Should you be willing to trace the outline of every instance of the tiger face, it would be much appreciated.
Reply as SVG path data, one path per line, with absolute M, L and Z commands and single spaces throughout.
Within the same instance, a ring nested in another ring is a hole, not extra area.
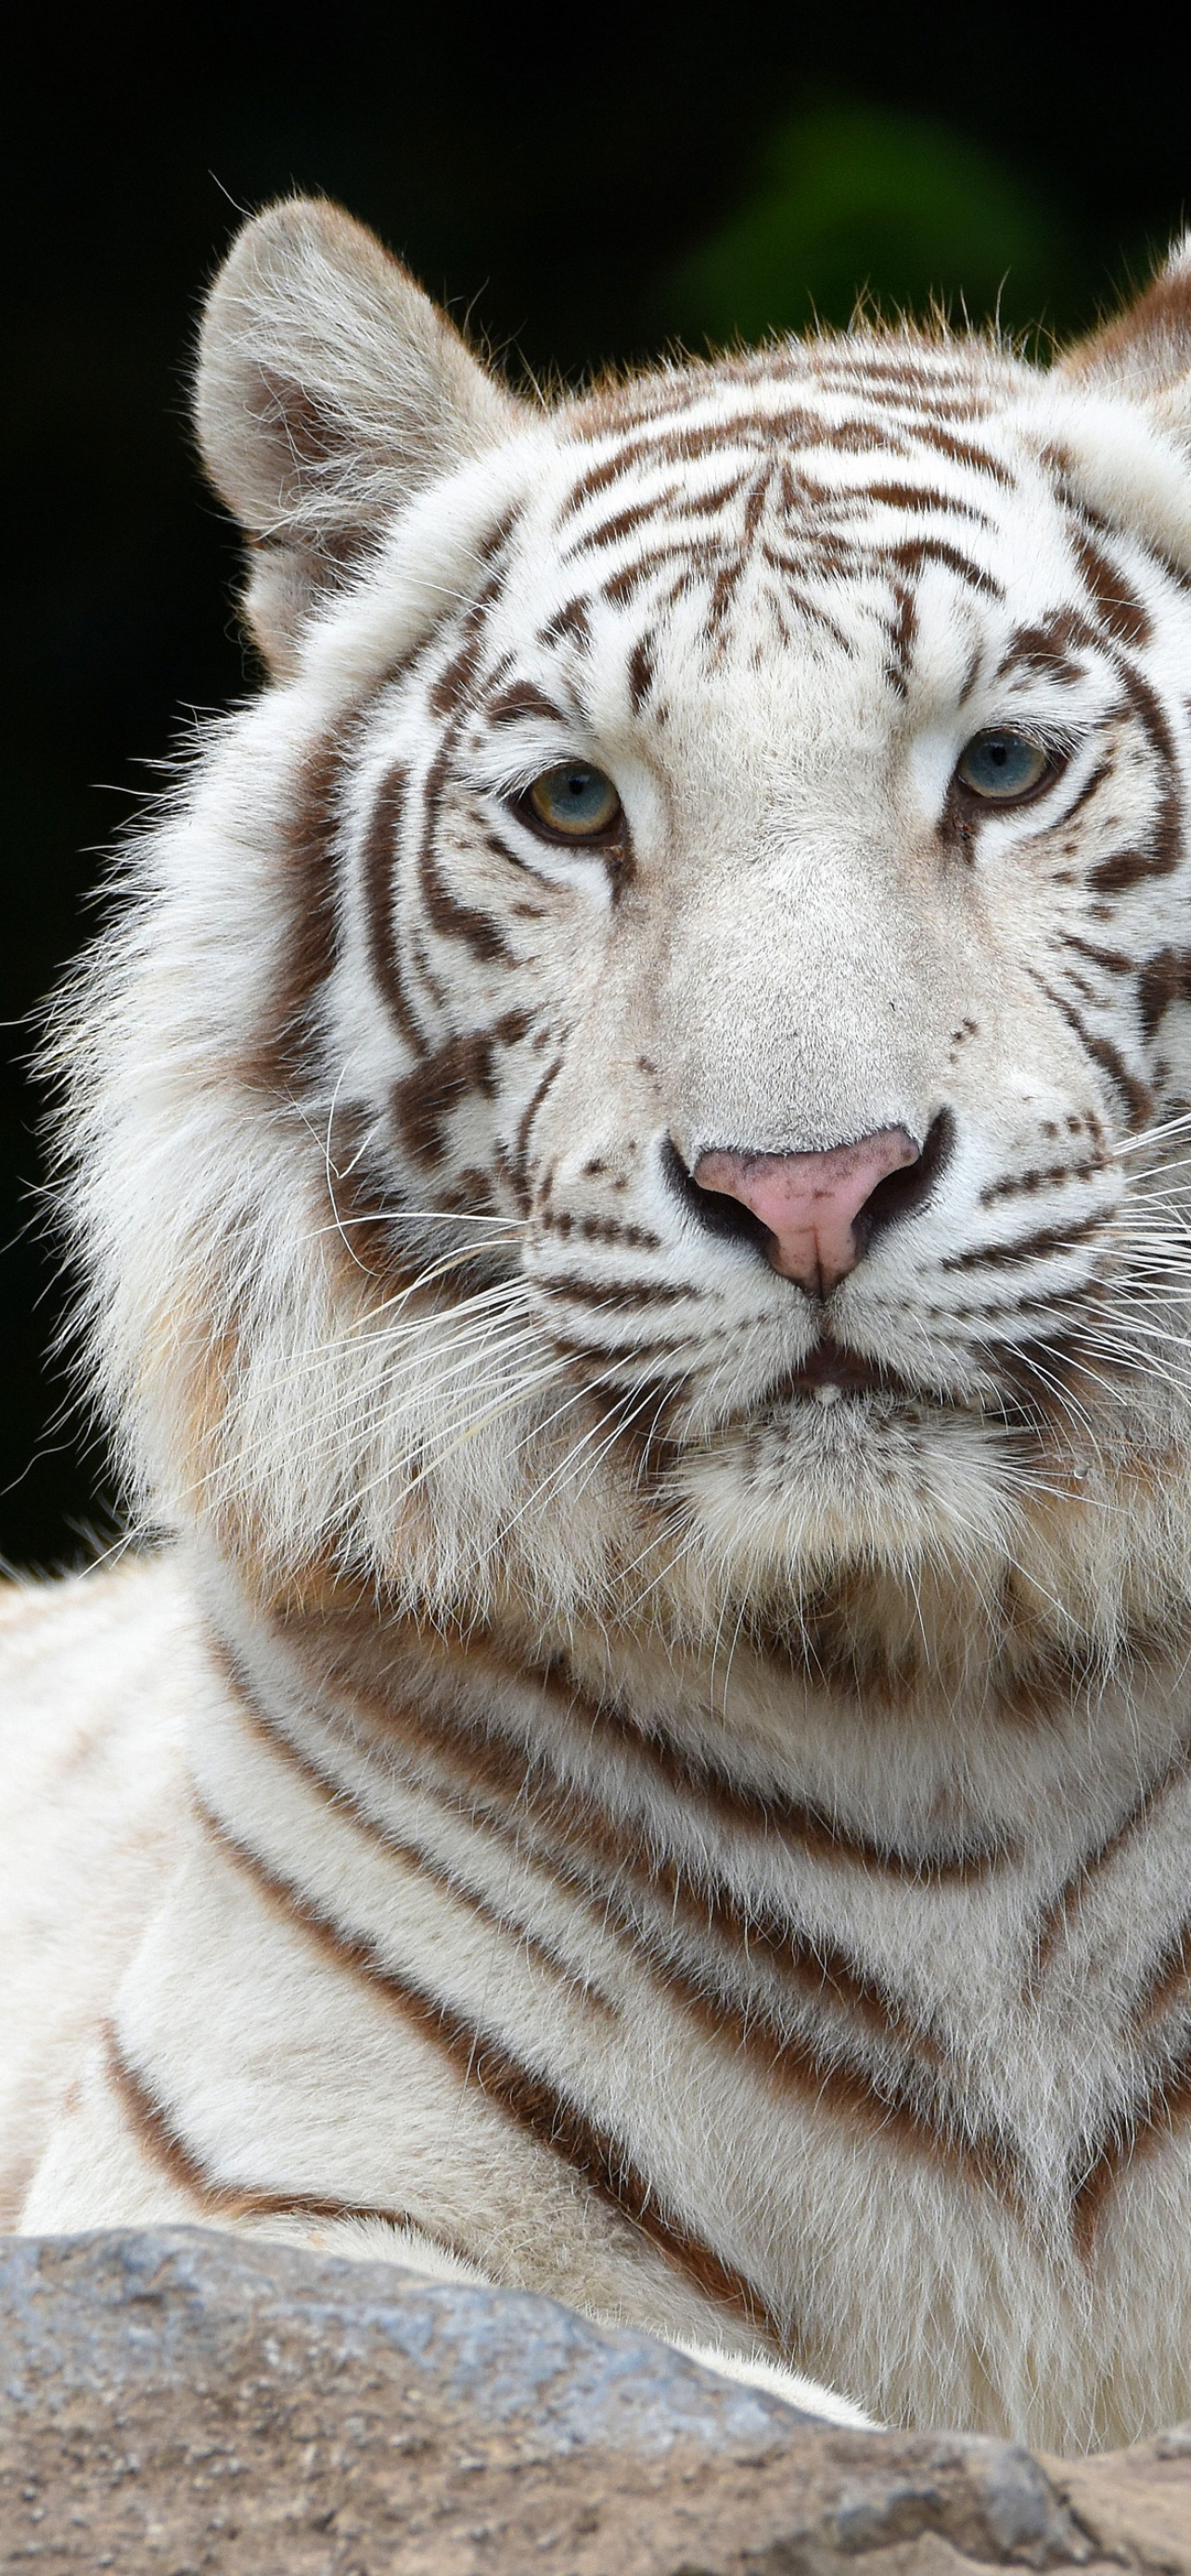
M 698 1626 L 763 1615 L 799 1632 L 834 1584 L 900 1586 L 902 1627 L 941 1580 L 1004 1617 L 1007 1584 L 1068 1633 L 1119 1635 L 1140 1591 L 1156 1618 L 1177 1592 L 1188 1411 L 1180 1132 L 1191 1096 L 1191 945 L 1187 932 L 1191 466 L 1108 347 L 1049 377 L 977 339 L 854 333 L 644 378 L 538 413 L 504 396 L 371 239 L 327 209 L 284 207 L 250 228 L 210 307 L 198 413 L 211 471 L 259 546 L 250 608 L 277 682 L 206 758 L 185 816 L 159 842 L 155 967 L 123 1025 L 155 1023 L 173 1108 L 125 1107 L 126 1158 L 163 1176 L 184 1098 L 194 1152 L 170 1180 L 157 1273 L 108 1192 L 111 1343 L 158 1491 L 244 1493 L 291 1550 L 450 1566 L 449 1599 L 505 1572 L 618 1603 L 643 1598 Z

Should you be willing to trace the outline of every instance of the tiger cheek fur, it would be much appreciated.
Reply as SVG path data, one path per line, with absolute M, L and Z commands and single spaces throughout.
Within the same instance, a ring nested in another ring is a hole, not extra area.
M 1012 2429 L 1052 2445 L 1121 2439 L 1187 2412 L 1191 2251 L 1188 1606 L 1191 1584 L 1185 1150 L 1191 1088 L 1187 809 L 1191 649 L 1191 270 L 1178 258 L 1130 316 L 1046 375 L 978 337 L 860 331 L 641 377 L 544 409 L 509 396 L 374 241 L 334 208 L 290 204 L 247 226 L 210 298 L 196 402 L 207 465 L 251 541 L 247 613 L 271 674 L 257 702 L 209 734 L 183 791 L 133 855 L 129 901 L 57 1021 L 89 1361 L 157 1555 L 9 1604 L 2 1625 L 20 1836 L 5 1953 L 21 1962 L 0 2118 L 7 2212 L 46 2229 L 193 2215 L 534 2287 L 733 2356 L 813 2373 L 888 2418 Z M 44 1880 L 77 1889 L 78 1939 L 45 1947 Z

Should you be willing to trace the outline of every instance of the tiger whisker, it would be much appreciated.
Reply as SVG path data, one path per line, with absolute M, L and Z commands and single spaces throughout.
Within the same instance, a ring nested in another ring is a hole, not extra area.
M 583 1462 L 583 1477 L 578 1489 L 580 1494 L 584 1491 L 607 1451 L 617 1443 L 641 1416 L 652 1400 L 655 1404 L 655 1419 L 662 1400 L 657 1398 L 656 1389 L 651 1384 L 639 1392 L 638 1400 L 632 1404 L 632 1409 L 616 1420 L 590 1459 Z M 596 1427 L 571 1451 L 571 1462 L 576 1461 L 587 1439 L 596 1437 Z M 569 1465 L 567 1474 L 556 1489 L 562 1491 L 576 1470 Z M 632 1401 L 627 1391 L 621 1401 L 622 1405 Z
M 413 1476 L 413 1483 L 421 1484 L 440 1472 L 460 1450 L 538 1386 L 556 1381 L 564 1371 L 564 1362 L 556 1361 L 529 1372 L 468 1421 L 445 1448 L 440 1448 L 420 1463 Z
M 602 1426 L 593 1425 L 582 1442 L 575 1444 L 565 1459 L 549 1471 L 514 1515 L 503 1525 L 502 1536 L 517 1523 L 531 1507 L 549 1491 L 561 1491 L 567 1480 L 567 1470 L 587 1439 L 596 1437 Z M 598 1388 L 611 1382 L 611 1372 L 576 1390 L 572 1398 L 547 1418 L 547 1426 L 585 1400 Z M 624 1421 L 616 1421 L 603 1447 L 611 1447 L 637 1417 L 635 1412 Z M 626 1389 L 621 1402 L 629 1402 L 632 1391 Z M 649 1389 L 642 1401 L 648 1401 Z
M 510 1316 L 479 1317 L 464 1331 L 455 1333 L 433 1353 L 436 1363 L 450 1359 L 473 1343 L 474 1351 L 470 1363 L 521 1346 L 528 1338 L 530 1328 L 525 1322 L 508 1331 Z M 252 1392 L 254 1401 L 297 1385 L 314 1372 L 324 1373 L 326 1360 L 343 1347 L 339 1341 L 331 1341 L 314 1351 L 307 1352 L 300 1363 L 292 1363 L 274 1379 L 254 1385 Z M 388 1393 L 407 1376 L 425 1365 L 426 1352 L 416 1349 L 406 1357 L 396 1360 L 384 1384 Z M 390 1339 L 388 1332 L 358 1337 L 353 1350 L 367 1349 L 373 1343 L 395 1348 L 402 1341 L 418 1338 L 410 1328 L 402 1328 Z M 357 1410 L 373 1411 L 383 1391 L 372 1382 L 354 1393 Z M 342 1411 L 328 1427 L 326 1437 L 338 1440 L 346 1426 Z

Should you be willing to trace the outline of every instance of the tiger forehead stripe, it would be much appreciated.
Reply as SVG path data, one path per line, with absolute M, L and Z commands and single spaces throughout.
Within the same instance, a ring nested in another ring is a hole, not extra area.
M 965 518 L 980 526 L 991 528 L 995 523 L 989 513 L 973 501 L 928 484 L 919 485 L 908 482 L 884 482 L 873 480 L 860 487 L 861 497 L 868 501 L 881 503 L 896 511 L 923 512 L 935 511 Z
M 725 465 L 737 454 L 736 473 L 743 475 L 759 457 L 767 455 L 793 460 L 887 450 L 910 458 L 920 446 L 1001 485 L 1011 485 L 1013 476 L 999 457 L 969 440 L 960 439 L 943 425 L 915 417 L 892 419 L 881 409 L 868 416 L 811 411 L 710 422 L 698 428 L 692 423 L 662 425 L 648 434 L 625 435 L 598 464 L 579 475 L 564 506 L 564 516 L 579 511 L 626 476 L 650 465 L 668 473 L 674 466 Z M 689 501 L 685 483 L 676 495 L 679 509 L 693 506 L 698 486 Z
M 875 545 L 873 551 L 875 556 L 907 575 L 919 574 L 927 566 L 936 565 L 952 573 L 958 580 L 996 600 L 1004 599 L 1004 585 L 988 567 L 974 562 L 957 547 L 939 536 L 916 535 L 885 548 Z
M 813 515 L 817 536 L 833 520 L 843 527 L 863 525 L 865 512 L 876 502 L 896 513 L 931 514 L 963 519 L 978 527 L 992 528 L 995 522 L 977 503 L 928 483 L 851 481 L 831 486 L 815 480 L 782 456 L 767 460 L 759 469 L 718 481 L 708 493 L 691 486 L 678 493 L 672 483 L 615 509 L 609 517 L 590 517 L 567 549 L 568 557 L 623 542 L 651 521 L 666 517 L 674 524 L 676 544 L 685 524 L 728 513 L 734 504 L 744 503 L 747 535 L 749 519 L 759 521 L 770 495 L 770 484 L 775 477 L 787 530 L 800 514 Z

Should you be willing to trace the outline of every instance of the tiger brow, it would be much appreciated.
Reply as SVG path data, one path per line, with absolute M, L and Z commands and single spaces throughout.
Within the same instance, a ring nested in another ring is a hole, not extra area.
M 994 675 L 999 680 L 1012 670 L 1031 669 L 1057 680 L 1073 683 L 1086 678 L 1085 662 L 1079 658 L 1102 645 L 1090 623 L 1071 608 L 1060 608 L 1027 627 L 1019 627 L 1012 636 Z
M 501 689 L 495 697 L 482 704 L 480 711 L 491 724 L 502 725 L 535 718 L 561 724 L 574 721 L 574 711 L 561 708 L 531 679 L 516 680 Z

